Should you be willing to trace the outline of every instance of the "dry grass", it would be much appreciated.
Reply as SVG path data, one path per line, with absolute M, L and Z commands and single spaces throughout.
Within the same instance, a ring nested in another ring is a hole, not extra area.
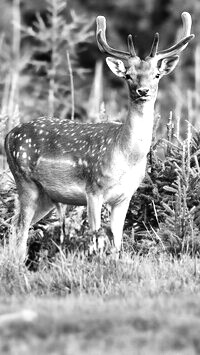
M 1 333 L 0 354 L 7 354 L 103 354 L 107 352 L 111 354 L 197 354 L 200 349 L 199 333 L 200 329 L 200 323 L 199 319 L 200 307 L 198 299 L 200 295 L 200 261 L 186 256 L 174 260 L 164 255 L 157 257 L 151 255 L 143 257 L 137 255 L 131 260 L 127 255 L 123 255 L 121 260 L 115 261 L 109 258 L 95 258 L 90 262 L 85 258 L 71 255 L 66 259 L 61 253 L 54 262 L 49 265 L 42 260 L 38 271 L 34 273 L 23 267 L 15 264 L 7 258 L 6 250 L 1 252 L 0 277 L 0 323 Z
M 192 296 L 189 301 L 187 297 L 180 298 L 166 295 L 162 297 L 146 298 L 124 300 L 104 301 L 96 297 L 88 298 L 83 297 L 79 298 L 45 299 L 37 299 L 27 298 L 25 302 L 20 300 L 16 303 L 10 302 L 6 304 L 5 311 L 16 315 L 16 320 L 11 323 L 9 320 L 0 323 L 1 333 L 1 341 L 0 348 L 1 354 L 94 354 L 126 354 L 187 354 L 193 355 L 199 353 L 200 345 L 199 337 L 200 325 L 199 316 L 200 306 L 196 297 Z M 26 309 L 27 315 L 32 310 L 33 320 L 20 317 L 15 312 L 19 312 L 22 307 Z
M 185 255 L 178 259 L 174 259 L 164 254 L 158 255 L 149 255 L 143 256 L 135 255 L 132 260 L 128 254 L 123 254 L 120 260 L 114 260 L 112 256 L 108 257 L 95 257 L 89 261 L 86 256 L 71 253 L 67 257 L 61 252 L 50 262 L 45 256 L 41 259 L 37 272 L 30 272 L 24 265 L 19 265 L 8 257 L 7 251 L 4 250 L 1 254 L 0 263 L 0 285 L 1 295 L 16 295 L 14 296 L 27 295 L 66 296 L 70 294 L 75 296 L 94 295 L 102 298 L 113 297 L 125 297 L 147 295 L 159 294 L 175 292 L 184 292 L 188 290 L 191 292 L 195 292 L 199 290 L 199 285 L 200 261 Z

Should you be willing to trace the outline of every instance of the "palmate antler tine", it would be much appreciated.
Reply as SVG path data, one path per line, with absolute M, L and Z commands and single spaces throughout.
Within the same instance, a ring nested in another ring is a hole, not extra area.
M 157 54 L 160 60 L 161 59 L 168 56 L 172 56 L 184 50 L 187 46 L 190 40 L 191 40 L 195 37 L 194 34 L 190 34 L 192 22 L 191 15 L 187 12 L 183 12 L 181 16 L 182 17 L 183 27 L 183 32 L 182 39 L 176 44 L 169 48 L 165 50 L 159 51 Z
M 109 46 L 107 42 L 105 33 L 106 31 L 106 20 L 104 16 L 98 16 L 96 19 L 97 26 L 96 37 L 98 46 L 101 51 L 109 54 L 112 56 L 123 59 L 127 59 L 130 58 L 131 54 L 127 52 L 119 50 L 117 50 Z
M 153 42 L 150 52 L 149 57 L 154 57 L 156 55 L 158 47 L 159 39 L 159 34 L 157 33 L 155 33 Z

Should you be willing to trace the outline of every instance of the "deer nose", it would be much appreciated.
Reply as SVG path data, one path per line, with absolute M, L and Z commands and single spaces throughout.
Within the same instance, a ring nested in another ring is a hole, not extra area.
M 149 91 L 149 89 L 147 88 L 140 88 L 136 90 L 136 91 L 139 96 L 147 96 Z

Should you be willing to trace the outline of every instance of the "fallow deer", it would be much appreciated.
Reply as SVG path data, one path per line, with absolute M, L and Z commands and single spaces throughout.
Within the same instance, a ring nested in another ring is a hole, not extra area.
M 106 60 L 108 65 L 115 75 L 124 79 L 128 85 L 129 95 L 129 107 L 126 119 L 123 123 L 110 122 L 94 123 L 71 123 L 67 120 L 55 118 L 40 118 L 18 125 L 7 134 L 5 141 L 5 147 L 8 163 L 15 180 L 19 197 L 19 210 L 14 219 L 13 229 L 11 235 L 11 248 L 19 260 L 24 261 L 26 257 L 27 241 L 30 225 L 36 223 L 58 204 L 87 205 L 89 224 L 95 236 L 100 228 L 102 203 L 107 202 L 111 207 L 111 228 L 116 252 L 120 252 L 124 222 L 131 197 L 139 186 L 144 176 L 152 135 L 154 116 L 154 105 L 156 100 L 159 81 L 161 77 L 170 73 L 178 63 L 180 53 L 194 36 L 190 34 L 191 24 L 191 17 L 189 13 L 182 13 L 183 31 L 182 39 L 176 44 L 166 50 L 158 51 L 159 34 L 155 34 L 151 50 L 145 60 L 139 58 L 136 54 L 133 42 L 132 35 L 128 35 L 128 52 L 114 49 L 108 45 L 105 34 L 106 26 L 106 19 L 101 16 L 97 16 L 97 42 L 100 50 L 110 55 Z

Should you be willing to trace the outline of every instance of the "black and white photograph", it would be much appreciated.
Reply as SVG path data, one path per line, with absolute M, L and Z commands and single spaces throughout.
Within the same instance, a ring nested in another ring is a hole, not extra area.
M 200 355 L 200 0 L 0 0 L 0 355 Z

